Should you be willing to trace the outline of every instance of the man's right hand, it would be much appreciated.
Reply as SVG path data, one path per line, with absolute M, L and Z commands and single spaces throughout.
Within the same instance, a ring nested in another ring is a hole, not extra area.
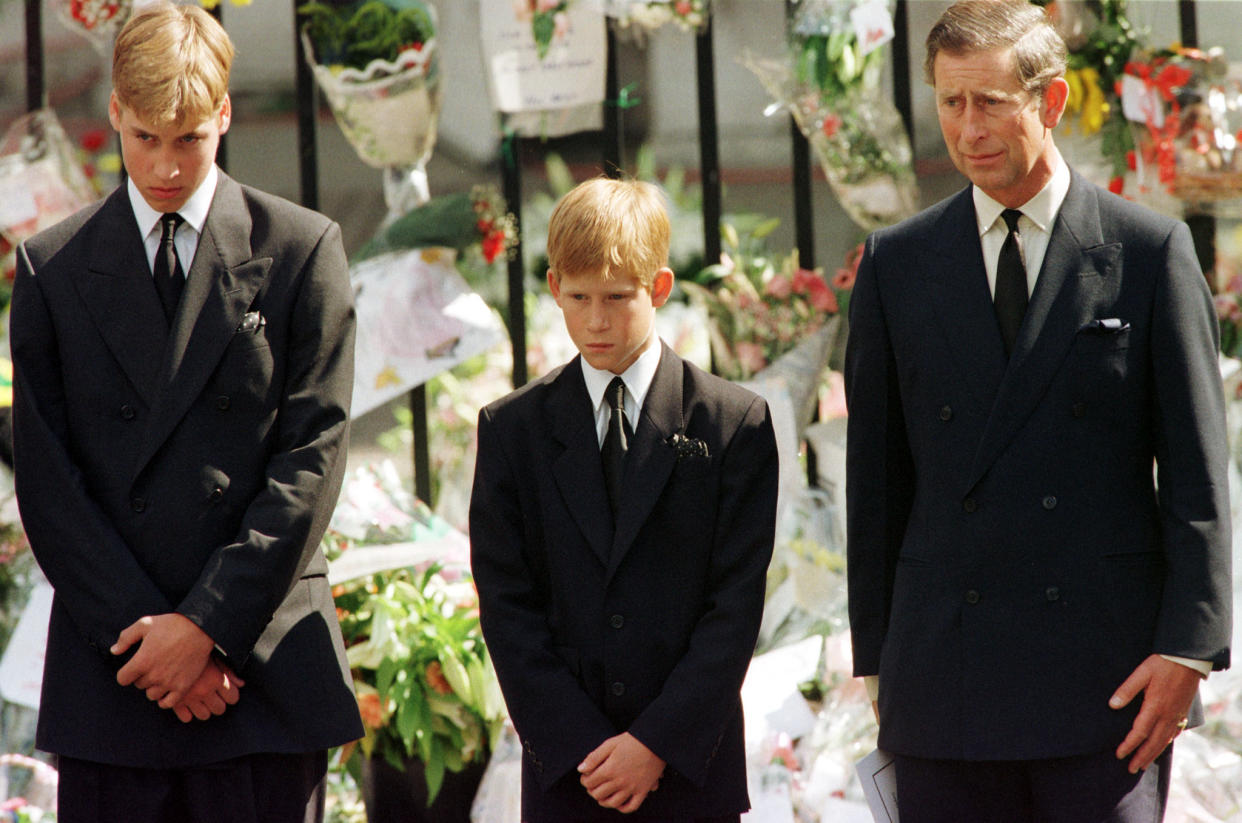
M 186 693 L 181 702 L 171 708 L 183 723 L 188 723 L 195 719 L 206 720 L 213 716 L 222 715 L 228 707 L 237 703 L 240 696 L 240 688 L 245 684 L 227 665 L 212 657 L 203 672 Z

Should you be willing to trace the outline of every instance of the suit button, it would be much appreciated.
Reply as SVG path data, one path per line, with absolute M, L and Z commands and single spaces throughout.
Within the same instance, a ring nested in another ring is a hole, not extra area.
M 131 507 L 134 512 L 141 513 L 145 511 L 146 505 L 145 499 L 140 497 L 136 497 L 131 500 Z
M 216 408 L 222 411 L 229 409 L 230 404 L 230 397 L 223 395 L 216 398 Z
M 215 486 L 209 494 L 209 500 L 214 503 L 220 501 L 224 495 L 224 490 L 219 486 Z
M 967 604 L 974 605 L 980 602 L 980 594 L 975 590 L 968 590 L 965 595 L 965 600 Z
M 610 624 L 613 629 L 621 629 L 624 624 L 624 617 L 620 614 L 613 614 L 610 619 Z
M 953 412 L 950 406 L 946 405 L 939 410 L 939 419 L 946 422 L 952 418 Z
M 624 684 L 618 681 L 611 684 L 611 691 L 613 695 L 619 697 L 624 695 L 626 689 Z
M 976 511 L 979 506 L 974 498 L 967 498 L 963 503 L 963 508 L 965 512 L 972 513 Z
M 1050 495 L 1043 498 L 1042 505 L 1046 510 L 1053 510 L 1057 505 L 1057 497 Z
M 1050 602 L 1058 601 L 1059 597 L 1059 589 L 1056 587 L 1048 587 L 1045 592 L 1046 599 Z
M 128 420 L 133 420 L 136 416 L 136 412 L 132 406 L 125 404 L 120 409 L 120 413 L 123 419 Z
M 1087 408 L 1085 403 L 1081 402 L 1075 402 L 1071 409 L 1072 415 L 1076 418 L 1083 418 L 1086 414 Z

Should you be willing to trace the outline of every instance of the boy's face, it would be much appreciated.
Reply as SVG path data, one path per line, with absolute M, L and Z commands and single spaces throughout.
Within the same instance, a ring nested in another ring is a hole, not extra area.
M 662 268 L 656 273 L 650 291 L 632 277 L 620 276 L 605 280 L 600 272 L 564 273 L 558 277 L 551 269 L 546 275 L 552 294 L 563 313 L 569 335 L 586 362 L 596 369 L 621 374 L 644 352 L 654 339 L 654 311 L 666 302 L 672 289 L 673 273 L 670 268 Z
M 146 202 L 157 211 L 165 213 L 177 212 L 184 205 L 204 180 L 213 164 L 221 135 L 227 132 L 231 119 L 231 105 L 227 94 L 219 111 L 213 116 L 199 123 L 182 123 L 157 129 L 144 122 L 138 114 L 122 104 L 114 93 L 110 99 L 109 116 L 112 126 L 121 135 L 122 155 L 126 170 Z

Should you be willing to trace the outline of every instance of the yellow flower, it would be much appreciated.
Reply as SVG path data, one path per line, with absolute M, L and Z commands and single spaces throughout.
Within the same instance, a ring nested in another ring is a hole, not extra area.
M 220 0 L 200 0 L 200 3 L 203 8 L 209 10 L 213 9 L 220 4 Z
M 1083 83 L 1080 70 L 1074 69 L 1070 69 L 1066 71 L 1065 78 L 1068 85 L 1068 95 L 1065 110 L 1067 114 L 1077 113 L 1081 108 L 1084 96 L 1083 89 Z
M 1081 70 L 1083 84 L 1084 96 L 1080 121 L 1085 135 L 1092 135 L 1100 131 L 1109 109 L 1103 90 L 1100 86 L 1098 72 L 1090 68 L 1085 68 Z

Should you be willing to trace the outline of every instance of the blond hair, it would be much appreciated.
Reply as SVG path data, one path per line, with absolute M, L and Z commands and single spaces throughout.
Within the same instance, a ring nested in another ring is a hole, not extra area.
M 604 280 L 620 276 L 630 276 L 645 288 L 650 289 L 658 270 L 667 266 L 670 237 L 670 226 L 663 195 L 656 185 L 634 180 L 614 180 L 601 177 L 579 184 L 559 201 L 550 217 L 547 244 L 549 267 L 558 279 L 563 274 L 577 275 L 598 272 Z
M 114 47 L 112 70 L 113 89 L 119 102 L 153 127 L 203 122 L 219 112 L 226 98 L 234 49 L 227 34 L 218 22 L 198 5 L 175 5 L 159 3 L 134 15 L 121 30 Z

